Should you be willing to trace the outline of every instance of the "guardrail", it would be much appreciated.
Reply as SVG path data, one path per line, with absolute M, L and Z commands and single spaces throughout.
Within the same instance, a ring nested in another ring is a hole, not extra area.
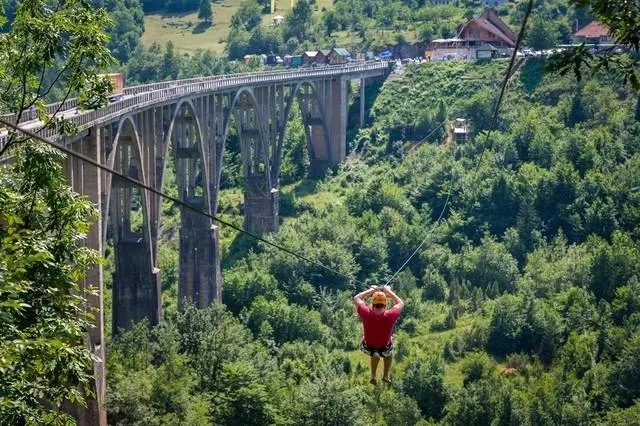
M 58 102 L 51 104 L 46 105 L 46 109 L 48 114 L 52 115 L 56 113 L 68 110 L 77 107 L 78 103 L 76 98 L 72 98 L 67 100 L 63 102 Z M 14 124 L 19 124 L 37 119 L 35 108 L 23 111 L 18 123 L 16 123 L 17 117 L 17 113 L 8 114 L 0 115 L 1 118 Z
M 282 69 L 277 70 L 259 71 L 245 73 L 223 74 L 211 76 L 177 80 L 172 80 L 127 87 L 123 88 L 123 95 L 129 96 L 151 91 L 160 90 L 172 87 L 186 85 L 195 83 L 212 81 L 242 76 L 270 75 L 284 73 Z M 62 102 L 51 103 L 46 106 L 47 113 L 51 115 L 58 112 L 62 112 L 78 107 L 78 102 L 76 98 L 72 98 Z M 32 109 L 23 111 L 18 123 L 16 123 L 17 113 L 0 115 L 1 118 L 14 124 L 19 124 L 37 119 L 35 110 Z M 317 68 L 325 69 L 340 68 L 345 65 L 323 65 Z
M 289 69 L 276 69 L 278 70 L 258 71 L 242 73 L 225 74 L 203 77 L 198 77 L 187 79 L 165 81 L 134 86 L 124 88 L 124 95 L 133 95 L 148 91 L 161 90 L 167 88 L 189 84 L 212 81 L 237 77 L 264 75 L 279 75 L 285 72 L 289 72 Z M 338 65 L 322 65 L 314 67 L 306 67 L 298 68 L 298 70 L 331 69 L 344 68 L 344 64 Z
M 301 69 L 293 71 L 281 71 L 258 73 L 249 73 L 211 77 L 200 79 L 178 80 L 182 84 L 170 86 L 171 82 L 162 82 L 147 86 L 156 88 L 110 104 L 103 108 L 86 112 L 66 120 L 74 123 L 80 131 L 123 114 L 157 103 L 177 98 L 182 96 L 252 85 L 276 82 L 285 82 L 307 78 L 327 77 L 360 73 L 362 72 L 388 69 L 390 63 L 384 62 L 366 62 L 346 65 Z M 42 137 L 53 140 L 58 136 L 58 125 L 53 128 L 46 128 L 34 129 Z M 9 135 L 0 136 L 0 148 L 7 140 Z M 157 89 L 167 83 L 169 87 Z

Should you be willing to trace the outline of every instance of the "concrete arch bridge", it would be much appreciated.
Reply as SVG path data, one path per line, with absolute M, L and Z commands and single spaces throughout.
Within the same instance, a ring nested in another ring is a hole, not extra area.
M 123 99 L 95 111 L 78 111 L 74 100 L 49 106 L 50 113 L 58 109 L 63 116 L 77 125 L 77 135 L 61 137 L 55 129 L 40 129 L 40 134 L 159 190 L 163 190 L 168 161 L 174 162 L 180 199 L 211 214 L 216 214 L 225 143 L 231 124 L 235 124 L 241 148 L 245 187 L 245 229 L 252 231 L 278 231 L 278 182 L 285 132 L 294 100 L 298 99 L 309 148 L 312 170 L 321 171 L 345 159 L 348 97 L 347 81 L 360 80 L 362 101 L 366 81 L 385 78 L 390 70 L 388 62 L 374 62 L 330 67 L 242 74 L 173 81 L 126 88 Z M 113 330 L 127 326 L 146 317 L 154 325 L 161 319 L 161 291 L 157 255 L 161 200 L 158 196 L 141 191 L 127 182 L 71 157 L 66 160 L 65 170 L 74 190 L 87 196 L 100 208 L 101 223 L 91 229 L 86 245 L 103 253 L 108 225 L 114 241 L 115 271 L 113 275 Z M 179 298 L 187 298 L 202 308 L 220 298 L 222 282 L 218 244 L 218 230 L 208 218 L 183 208 L 181 215 L 179 282 Z M 97 309 L 96 326 L 89 333 L 92 346 L 100 360 L 104 359 L 103 334 L 103 267 L 97 267 L 89 273 L 85 285 L 99 285 L 99 293 L 88 301 Z M 104 374 L 102 365 L 96 365 L 96 404 L 86 412 L 90 424 L 100 423 L 104 415 L 101 409 L 104 392 Z M 132 206 L 142 209 L 142 223 L 132 224 Z M 22 118 L 20 125 L 38 131 L 37 121 Z M 360 110 L 361 125 L 364 119 L 364 100 Z M 6 138 L 0 134 L 0 147 Z

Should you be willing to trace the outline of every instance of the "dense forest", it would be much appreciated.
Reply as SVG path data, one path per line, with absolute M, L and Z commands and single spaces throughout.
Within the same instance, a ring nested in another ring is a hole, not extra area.
M 160 249 L 166 321 L 154 330 L 140 323 L 108 344 L 108 415 L 113 424 L 485 424 L 632 424 L 640 415 L 640 305 L 640 190 L 640 125 L 637 98 L 606 72 L 576 84 L 574 78 L 542 75 L 543 61 L 530 59 L 509 84 L 496 129 L 487 140 L 486 131 L 506 63 L 441 63 L 406 67 L 403 76 L 389 79 L 376 94 L 370 91 L 369 125 L 352 138 L 350 159 L 318 181 L 304 177 L 308 162 L 303 133 L 295 117 L 288 135 L 282 190 L 282 228 L 273 240 L 334 268 L 350 279 L 334 275 L 223 228 L 224 302 L 201 311 L 189 306 L 177 312 L 177 209 L 165 205 L 164 240 Z M 397 269 L 427 235 L 427 245 L 391 284 L 407 303 L 396 330 L 396 360 L 391 387 L 368 385 L 368 359 L 357 350 L 361 330 L 350 299 L 362 287 L 353 280 L 379 285 Z M 231 167 L 221 199 L 221 213 L 241 222 L 242 178 Z M 446 143 L 445 132 L 431 132 L 442 118 L 466 117 L 472 123 L 472 135 L 466 143 Z M 450 195 L 443 221 L 435 222 Z M 233 166 L 233 152 L 226 153 Z

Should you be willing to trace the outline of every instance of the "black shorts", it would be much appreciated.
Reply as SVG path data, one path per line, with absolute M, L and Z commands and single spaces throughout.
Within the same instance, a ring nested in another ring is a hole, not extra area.
M 360 346 L 360 350 L 371 357 L 388 357 L 392 356 L 394 347 L 392 340 L 386 347 L 380 348 L 375 348 L 369 347 L 362 338 Z

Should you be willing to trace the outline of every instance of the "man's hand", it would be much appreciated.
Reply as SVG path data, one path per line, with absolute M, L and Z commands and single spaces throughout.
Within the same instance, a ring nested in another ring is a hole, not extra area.
M 386 285 L 382 287 L 382 291 L 383 291 L 393 300 L 396 305 L 399 305 L 400 310 L 404 307 L 404 303 L 399 296 L 396 295 L 393 291 L 389 285 Z
M 370 296 L 376 291 L 378 291 L 378 287 L 374 286 L 371 286 L 370 288 L 354 296 L 353 300 L 355 305 L 357 306 L 359 304 L 365 303 L 362 299 Z

